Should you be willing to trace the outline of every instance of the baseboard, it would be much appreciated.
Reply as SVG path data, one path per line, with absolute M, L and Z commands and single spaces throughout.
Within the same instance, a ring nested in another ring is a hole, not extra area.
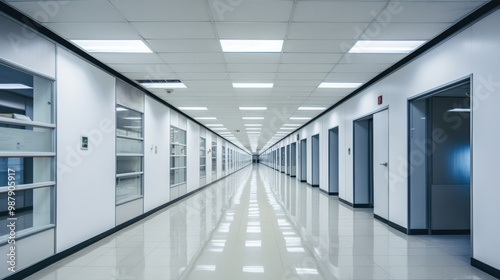
M 373 206 L 369 204 L 352 204 L 352 207 L 355 208 L 373 208 Z
M 300 182 L 306 182 L 306 180 L 300 180 Z
M 319 189 L 319 184 L 311 184 L 312 187 L 318 187 Z
M 428 235 L 429 233 L 427 229 L 409 229 L 408 231 L 408 235 Z
M 320 191 L 324 193 L 329 195 L 338 196 L 338 192 L 329 192 L 325 190 L 320 188 Z
M 470 234 L 471 231 L 469 230 L 431 230 L 431 234 L 434 235 L 466 235 Z
M 388 225 L 397 230 L 405 234 L 408 234 L 408 230 L 405 228 L 397 224 L 390 221 L 388 221 Z
M 489 265 L 486 264 L 474 258 L 471 258 L 471 265 L 493 276 L 500 279 L 500 269 L 498 269 Z
M 350 202 L 339 197 L 339 201 L 351 207 L 353 207 L 353 204 Z
M 240 171 L 250 165 L 247 165 L 237 170 L 203 186 L 155 208 L 132 219 L 116 226 L 115 227 L 97 235 L 78 244 L 74 245 L 74 246 L 51 256 L 4 278 L 4 280 L 11 280 L 24 279 L 37 272 L 91 245 L 111 235 L 116 233 L 125 228 L 155 213 L 177 202 L 202 190 L 214 184 L 228 176 L 232 175 Z
M 297 176 L 295 175 L 290 175 L 290 177 L 295 178 Z
M 388 224 L 388 220 L 376 214 L 374 214 L 374 218 L 384 223 Z

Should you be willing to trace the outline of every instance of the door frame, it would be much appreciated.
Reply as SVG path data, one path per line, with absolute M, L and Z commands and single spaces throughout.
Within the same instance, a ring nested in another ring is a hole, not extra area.
M 328 194 L 331 195 L 338 195 L 339 193 L 339 178 L 340 172 L 339 168 L 340 162 L 340 146 L 339 139 L 340 141 L 339 130 L 339 126 L 331 127 L 328 131 Z M 332 158 L 331 157 L 331 148 L 330 144 L 332 139 L 331 140 L 332 135 L 331 134 L 335 131 L 336 131 L 337 139 L 337 186 L 337 192 L 331 192 L 330 188 L 332 177 L 332 175 L 330 171 L 331 167 Z

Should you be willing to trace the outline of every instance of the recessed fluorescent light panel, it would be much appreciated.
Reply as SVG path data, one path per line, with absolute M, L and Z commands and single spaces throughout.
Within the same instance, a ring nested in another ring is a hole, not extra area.
M 233 83 L 233 88 L 273 88 L 273 83 Z
M 236 53 L 240 52 L 253 53 L 278 53 L 282 51 L 283 44 L 283 40 L 220 40 L 221 45 L 223 52 L 231 52 Z
M 207 107 L 178 107 L 179 110 L 199 110 L 197 111 L 202 110 L 208 110 Z
M 294 130 L 297 128 L 289 127 L 283 127 L 279 129 L 283 130 Z
M 290 120 L 310 120 L 313 118 L 307 117 L 291 117 Z
M 265 118 L 263 117 L 242 117 L 243 120 L 262 120 Z
M 259 127 L 263 125 L 261 124 L 244 124 L 244 126 L 250 127 L 254 126 L 252 127 Z
M 152 53 L 148 46 L 141 40 L 72 40 L 72 42 L 85 50 L 85 51 L 90 52 L 117 53 Z
M 298 110 L 324 110 L 327 108 L 323 107 L 299 107 Z
M 416 49 L 426 42 L 424 41 L 397 41 L 377 40 L 373 41 L 371 40 L 359 40 L 349 51 L 349 53 L 408 53 Z
M 246 130 L 261 130 L 261 128 L 259 127 L 246 127 Z
M 196 120 L 217 120 L 217 118 L 215 117 L 195 117 Z
M 359 87 L 362 83 L 335 83 L 323 82 L 317 87 L 320 88 L 355 88 Z
M 210 128 L 215 131 L 220 130 L 227 130 L 227 128 L 221 127 L 218 127 L 214 128 Z
M 221 127 L 224 125 L 222 124 L 207 124 L 204 126 L 211 127 Z
M 0 89 L 8 90 L 10 89 L 14 90 L 25 89 L 32 89 L 32 87 L 22 84 L 0 84 Z
M 251 110 L 249 111 L 256 110 L 267 110 L 267 107 L 239 107 L 240 110 Z
M 137 80 L 138 84 L 139 83 L 146 88 L 151 89 L 173 89 L 186 88 L 188 87 L 179 80 Z

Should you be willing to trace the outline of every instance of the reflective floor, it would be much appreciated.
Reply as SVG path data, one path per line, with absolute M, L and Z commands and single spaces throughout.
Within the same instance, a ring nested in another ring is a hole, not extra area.
M 371 209 L 353 209 L 339 202 L 337 197 L 326 195 L 318 190 L 267 167 L 255 165 L 244 169 L 193 195 L 33 275 L 29 279 L 200 279 L 433 279 L 496 279 L 470 266 L 470 245 L 469 236 L 407 236 L 374 219 Z

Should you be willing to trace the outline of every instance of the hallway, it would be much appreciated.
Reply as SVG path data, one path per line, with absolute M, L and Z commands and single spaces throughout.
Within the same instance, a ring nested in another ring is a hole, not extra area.
M 201 279 L 205 280 L 214 279 L 495 279 L 470 265 L 470 236 L 407 236 L 374 219 L 372 209 L 353 209 L 339 202 L 337 196 L 328 196 L 314 188 L 262 165 L 253 165 L 225 178 L 189 197 L 156 213 L 149 217 L 33 275 L 27 279 Z

